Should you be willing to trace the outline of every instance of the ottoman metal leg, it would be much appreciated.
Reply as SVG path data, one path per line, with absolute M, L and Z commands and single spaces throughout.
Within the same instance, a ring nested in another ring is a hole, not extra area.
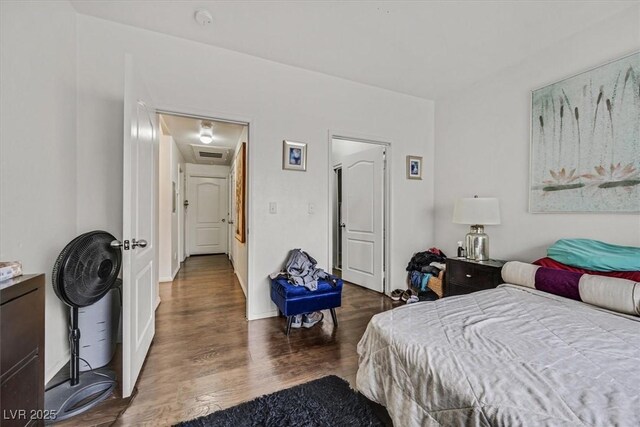
M 288 336 L 290 332 L 291 326 L 293 319 L 294 316 L 287 316 L 287 322 L 286 331 L 286 335 Z
M 331 308 L 330 311 L 335 328 L 336 327 L 338 326 L 337 316 L 335 310 L 335 308 Z

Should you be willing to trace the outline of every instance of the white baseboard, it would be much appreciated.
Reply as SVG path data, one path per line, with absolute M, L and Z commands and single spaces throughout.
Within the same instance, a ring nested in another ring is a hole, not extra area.
M 157 309 L 161 302 L 161 299 L 158 295 L 156 302 L 155 308 L 157 311 Z
M 70 352 L 71 351 L 67 350 L 64 357 L 58 361 L 56 363 L 53 368 L 49 369 L 45 374 L 45 384 L 49 382 L 70 360 Z
M 256 320 L 278 316 L 278 311 L 276 308 L 275 310 L 267 312 L 257 314 L 249 317 L 248 320 Z
M 247 297 L 247 287 L 246 285 L 240 276 L 234 271 L 234 273 L 236 276 L 240 284 L 242 290 L 245 296 L 246 299 Z
M 179 263 L 178 266 L 172 273 L 171 277 L 167 276 L 162 276 L 159 278 L 159 282 L 163 283 L 168 282 L 172 282 L 175 278 L 181 267 L 181 266 Z

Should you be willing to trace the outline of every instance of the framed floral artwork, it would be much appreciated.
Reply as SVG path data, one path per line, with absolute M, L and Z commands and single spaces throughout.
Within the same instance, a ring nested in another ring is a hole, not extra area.
M 532 96 L 530 177 L 529 212 L 640 212 L 640 69 L 640 51 L 533 91 Z

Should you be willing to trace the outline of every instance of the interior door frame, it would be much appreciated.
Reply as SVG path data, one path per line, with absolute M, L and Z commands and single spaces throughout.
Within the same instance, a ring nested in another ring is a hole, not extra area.
M 184 206 L 184 201 L 185 173 L 182 164 L 179 165 L 178 182 L 178 197 L 176 202 L 177 204 L 176 208 L 178 217 L 178 251 L 179 265 L 183 262 L 185 258 L 185 253 L 184 242 L 185 244 L 184 233 L 185 228 L 184 224 L 185 222 L 184 213 L 185 215 Z
M 333 230 L 331 230 L 332 240 L 331 267 L 332 269 L 342 269 L 341 258 L 339 263 L 341 267 L 337 267 L 339 258 L 333 249 L 337 246 L 341 246 L 342 232 L 340 225 L 341 221 L 341 212 L 340 207 L 337 207 L 338 197 L 332 197 L 334 204 L 330 206 L 332 218 L 335 213 L 335 217 L 331 221 L 333 225 Z M 333 181 L 331 186 L 333 191 L 335 192 L 333 196 L 337 196 L 340 192 L 340 196 L 342 196 L 341 191 L 341 181 L 343 178 L 343 170 L 342 163 L 331 166 L 334 173 L 333 177 Z M 342 177 L 339 183 L 337 178 L 339 172 Z
M 391 172 L 392 166 L 392 143 L 382 138 L 359 134 L 355 132 L 335 130 L 330 129 L 328 133 L 328 157 L 329 161 L 327 177 L 328 199 L 328 225 L 329 240 L 328 251 L 328 262 L 333 265 L 333 225 L 334 193 L 333 195 L 335 165 L 333 165 L 333 139 L 358 142 L 382 146 L 385 148 L 385 156 L 383 176 L 384 181 L 383 186 L 383 285 L 383 293 L 388 295 L 390 291 L 391 264 L 390 259 L 391 227 L 390 228 L 392 214 L 390 201 L 392 196 L 391 189 L 392 176 Z
M 252 309 L 252 300 L 251 296 L 253 291 L 252 278 L 255 270 L 254 261 L 254 243 L 250 233 L 254 226 L 254 217 L 252 214 L 253 203 L 252 199 L 254 175 L 254 165 L 253 146 L 252 142 L 255 136 L 257 127 L 256 121 L 249 117 L 240 116 L 236 114 L 210 110 L 206 110 L 180 105 L 174 105 L 158 103 L 155 110 L 159 114 L 166 114 L 203 120 L 208 120 L 245 125 L 248 127 L 248 134 L 246 147 L 246 161 L 245 165 L 247 174 L 246 185 L 246 198 L 245 202 L 246 220 L 247 270 L 247 281 L 246 310 L 245 317 L 250 321 L 261 317 L 251 317 Z M 186 229 L 186 214 L 184 224 L 185 228 L 184 233 L 185 239 L 189 231 Z M 189 256 L 187 249 L 189 243 L 185 240 L 185 255 Z M 185 196 L 189 190 L 185 184 L 184 192 Z M 188 181 L 187 172 L 184 172 L 185 182 Z

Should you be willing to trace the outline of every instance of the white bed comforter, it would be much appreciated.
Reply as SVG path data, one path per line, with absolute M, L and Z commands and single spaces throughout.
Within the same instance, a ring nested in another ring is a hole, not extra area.
M 367 397 L 386 406 L 396 427 L 416 426 L 640 426 L 640 319 L 611 312 L 542 292 L 511 285 L 502 285 L 496 289 L 405 306 L 373 316 L 358 346 L 359 364 L 357 387 Z

